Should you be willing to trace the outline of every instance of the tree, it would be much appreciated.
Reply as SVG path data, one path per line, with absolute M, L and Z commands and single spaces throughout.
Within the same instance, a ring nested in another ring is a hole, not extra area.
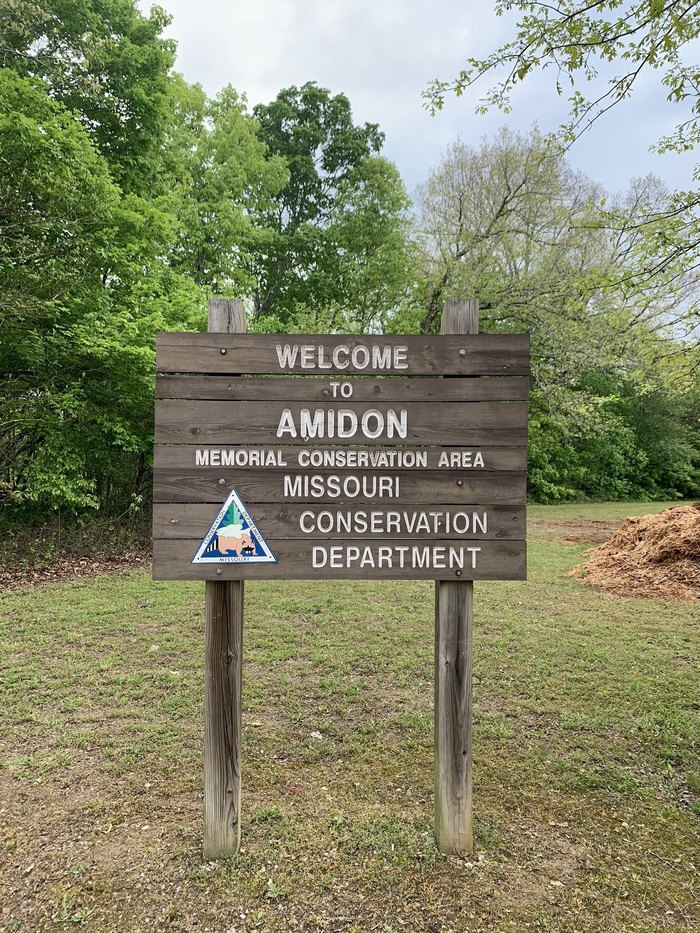
M 559 95 L 569 86 L 570 116 L 559 132 L 560 143 L 568 145 L 617 105 L 627 99 L 650 72 L 657 72 L 668 91 L 667 100 L 684 108 L 683 117 L 673 132 L 656 141 L 658 151 L 689 151 L 700 142 L 700 72 L 690 57 L 694 52 L 693 42 L 700 34 L 700 6 L 693 0 L 642 0 L 629 4 L 608 0 L 593 4 L 561 0 L 553 4 L 528 0 L 496 0 L 495 11 L 499 16 L 514 9 L 520 13 L 513 38 L 484 58 L 472 57 L 454 80 L 435 80 L 425 94 L 432 111 L 443 107 L 447 91 L 460 95 L 483 78 L 504 71 L 487 90 L 477 108 L 481 113 L 494 106 L 508 112 L 513 89 L 534 72 L 551 69 Z M 676 283 L 680 268 L 685 279 L 700 266 L 700 192 L 678 190 L 645 216 L 637 215 L 633 223 L 623 209 L 601 213 L 601 221 L 616 230 L 636 228 L 636 245 L 625 270 L 625 278 L 609 281 L 609 288 L 642 287 L 660 278 L 665 284 Z M 686 337 L 700 330 L 700 316 L 697 303 L 686 306 L 683 321 Z M 619 63 L 620 71 L 608 78 L 612 63 Z M 593 89 L 588 95 L 581 90 L 581 83 Z
M 170 74 L 175 52 L 174 43 L 161 37 L 170 19 L 160 7 L 153 6 L 148 16 L 141 15 L 134 0 L 6 0 L 0 7 L 0 53 L 3 67 L 12 69 L 22 76 L 40 79 L 49 90 L 52 98 L 63 103 L 68 110 L 76 112 L 95 144 L 108 161 L 113 178 L 126 192 L 153 192 L 159 181 L 159 156 L 166 121 Z
M 4 398 L 0 432 L 0 487 L 3 500 L 26 516 L 45 520 L 51 509 L 62 507 L 79 513 L 87 508 L 122 509 L 146 479 L 151 446 L 154 343 L 156 329 L 193 328 L 202 297 L 197 288 L 164 265 L 171 229 L 171 219 L 156 206 L 133 194 L 123 194 L 112 180 L 108 164 L 73 113 L 50 97 L 42 81 L 21 77 L 9 69 L 0 69 L 0 397 Z
M 285 160 L 279 156 L 267 157 L 265 144 L 257 137 L 257 124 L 246 112 L 245 101 L 228 85 L 213 99 L 207 98 L 199 85 L 189 86 L 178 75 L 173 82 L 171 123 L 165 146 L 165 170 L 170 180 L 170 209 L 179 222 L 170 262 L 172 266 L 199 284 L 219 294 L 228 289 L 238 295 L 248 295 L 254 283 L 247 271 L 256 255 L 275 232 L 256 225 L 253 218 L 271 210 L 288 177 Z
M 258 211 L 257 226 L 275 232 L 264 243 L 248 267 L 256 282 L 253 294 L 255 317 L 274 312 L 281 322 L 286 322 L 297 306 L 328 305 L 343 299 L 336 286 L 337 246 L 329 229 L 336 219 L 342 203 L 347 203 L 349 185 L 364 161 L 380 151 L 384 137 L 376 124 L 354 125 L 349 100 L 342 94 L 334 95 L 310 81 L 300 88 L 292 87 L 282 90 L 271 104 L 255 106 L 253 113 L 259 124 L 259 135 L 270 155 L 285 158 L 289 174 L 288 179 L 274 203 Z
M 688 383 L 679 382 L 674 360 L 680 348 L 675 329 L 679 285 L 665 298 L 657 286 L 607 288 L 611 281 L 625 281 L 627 265 L 634 262 L 640 234 L 638 221 L 665 192 L 655 179 L 635 180 L 623 202 L 630 224 L 623 230 L 611 230 L 601 219 L 600 204 L 606 194 L 582 174 L 573 171 L 564 158 L 536 129 L 525 135 L 502 130 L 495 139 L 476 148 L 457 143 L 416 193 L 423 297 L 398 319 L 403 330 L 412 324 L 425 332 L 437 329 L 444 299 L 478 294 L 482 306 L 481 319 L 484 330 L 531 332 L 534 384 L 531 398 L 529 471 L 531 496 L 543 501 L 578 496 L 617 498 L 691 492 L 697 485 L 698 447 L 694 445 Z M 672 469 L 652 452 L 663 417 L 669 420 L 666 449 L 674 451 Z
M 415 275 L 414 256 L 409 239 L 411 204 L 397 168 L 380 155 L 366 159 L 339 184 L 336 216 L 327 231 L 328 239 L 335 247 L 335 268 L 331 268 L 333 290 L 337 291 L 335 316 L 330 322 L 333 329 L 357 332 L 380 331 L 405 297 Z
M 420 329 L 426 332 L 437 328 L 444 299 L 465 294 L 479 295 L 485 321 L 497 327 L 539 329 L 546 314 L 575 317 L 586 305 L 588 296 L 582 292 L 586 275 L 599 266 L 604 246 L 604 233 L 589 222 L 594 206 L 603 193 L 585 176 L 572 170 L 561 155 L 552 150 L 537 129 L 525 135 L 502 130 L 494 140 L 474 149 L 460 142 L 451 147 L 438 167 L 417 190 L 418 232 L 422 248 L 425 295 Z

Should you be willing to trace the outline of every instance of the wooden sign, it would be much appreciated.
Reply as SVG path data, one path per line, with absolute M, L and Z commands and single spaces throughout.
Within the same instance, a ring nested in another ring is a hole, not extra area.
M 242 301 L 210 299 L 208 334 L 162 334 L 158 335 L 154 472 L 154 577 L 158 579 L 205 579 L 204 856 L 209 859 L 236 854 L 240 846 L 242 671 L 244 580 L 250 578 L 435 578 L 435 834 L 441 853 L 465 855 L 472 851 L 472 679 L 473 579 L 525 579 L 525 487 L 529 342 L 525 335 L 478 335 L 478 302 L 448 300 L 443 311 L 440 337 L 248 335 Z
M 239 333 L 169 334 L 158 335 L 154 472 L 154 578 L 237 580 L 252 578 L 525 579 L 526 550 L 524 521 L 529 343 L 527 335 L 372 336 L 260 335 Z

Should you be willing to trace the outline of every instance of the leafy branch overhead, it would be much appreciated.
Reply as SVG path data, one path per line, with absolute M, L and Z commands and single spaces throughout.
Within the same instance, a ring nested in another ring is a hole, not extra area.
M 501 45 L 485 58 L 471 57 L 454 80 L 434 80 L 425 94 L 428 107 L 434 111 L 443 107 L 446 94 L 452 91 L 458 96 L 485 77 L 496 77 L 479 103 L 478 110 L 483 112 L 494 106 L 508 112 L 511 107 L 511 95 L 516 86 L 538 70 L 550 69 L 558 94 L 569 94 L 570 118 L 562 128 L 563 139 L 572 141 L 617 104 L 630 96 L 648 71 L 659 71 L 670 102 L 683 103 L 687 110 L 673 133 L 661 138 L 656 145 L 661 150 L 685 151 L 700 143 L 700 68 L 683 59 L 683 52 L 694 54 L 690 45 L 700 34 L 700 7 L 695 0 L 646 0 L 630 4 L 617 0 L 588 3 L 557 2 L 553 4 L 528 0 L 496 0 L 495 12 L 498 17 L 514 11 L 520 15 L 513 39 Z M 580 89 L 580 80 L 592 89 L 587 94 Z M 610 63 L 619 63 L 612 75 Z
M 496 0 L 495 13 L 499 16 L 514 13 L 518 16 L 513 37 L 484 58 L 471 57 L 454 80 L 434 80 L 424 94 L 426 105 L 432 112 L 443 108 L 448 92 L 459 96 L 483 81 L 491 81 L 477 105 L 477 113 L 496 108 L 509 113 L 515 88 L 538 71 L 551 74 L 557 93 L 568 96 L 569 115 L 552 142 L 564 150 L 610 111 L 627 100 L 651 73 L 656 73 L 666 90 L 668 103 L 677 106 L 681 115 L 674 130 L 651 143 L 657 152 L 684 152 L 694 150 L 700 141 L 700 68 L 694 63 L 695 41 L 700 35 L 700 5 L 694 0 L 644 0 L 634 3 L 612 0 L 590 3 Z M 700 191 L 675 191 L 647 205 L 646 213 L 637 206 L 634 213 L 600 206 L 598 223 L 625 238 L 634 232 L 634 262 L 628 263 L 624 279 L 611 279 L 611 288 L 688 287 L 700 269 Z M 678 305 L 679 333 L 688 336 L 700 332 L 700 312 L 697 301 L 681 300 Z M 700 168 L 696 167 L 695 178 L 700 178 Z

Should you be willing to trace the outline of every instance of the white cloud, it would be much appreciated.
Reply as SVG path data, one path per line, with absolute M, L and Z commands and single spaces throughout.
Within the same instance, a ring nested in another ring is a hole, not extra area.
M 387 135 L 385 154 L 398 165 L 410 190 L 424 177 L 456 136 L 474 144 L 506 122 L 515 129 L 526 129 L 536 120 L 543 130 L 554 129 L 566 114 L 565 102 L 556 97 L 549 74 L 526 81 L 515 96 L 512 115 L 496 113 L 481 118 L 473 113 L 478 94 L 446 101 L 445 110 L 432 119 L 423 108 L 421 93 L 432 78 L 455 76 L 468 54 L 484 55 L 505 38 L 512 27 L 513 17 L 494 17 L 492 0 L 440 0 L 431 4 L 421 0 L 257 0 L 253 3 L 225 0 L 161 0 L 174 19 L 168 33 L 178 41 L 178 68 L 189 81 L 199 81 L 211 95 L 228 82 L 246 95 L 251 103 L 271 101 L 281 88 L 311 80 L 349 97 L 356 120 L 377 122 Z M 650 80 L 637 100 L 627 102 L 571 150 L 571 162 L 613 191 L 625 187 L 629 177 L 655 171 L 674 187 L 689 184 L 692 157 L 657 157 L 648 152 L 648 146 L 676 122 L 672 107 L 665 102 L 663 91 Z

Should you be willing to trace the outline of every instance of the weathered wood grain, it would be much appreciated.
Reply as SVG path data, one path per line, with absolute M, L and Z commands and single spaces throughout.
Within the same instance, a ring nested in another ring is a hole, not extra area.
M 231 377 L 224 375 L 159 375 L 156 380 L 156 398 L 245 401 L 268 401 L 272 400 L 328 402 L 335 396 L 330 383 L 339 379 L 311 375 L 293 378 L 275 377 Z M 507 401 L 528 400 L 529 382 L 525 376 L 491 377 L 457 378 L 446 380 L 441 378 L 417 377 L 409 379 L 356 377 L 351 381 L 353 402 L 397 401 Z M 336 396 L 340 401 L 339 391 L 336 387 Z
M 173 469 L 162 468 L 154 470 L 153 489 L 153 502 L 200 502 L 223 503 L 232 485 L 246 505 L 261 502 L 300 502 L 355 503 L 373 501 L 384 504 L 399 503 L 403 506 L 409 503 L 431 505 L 440 503 L 465 505 L 490 504 L 517 505 L 525 503 L 526 489 L 526 474 L 512 472 L 476 474 L 472 471 L 387 471 L 387 476 L 398 477 L 400 497 L 395 498 L 348 494 L 341 488 L 339 496 L 324 488 L 321 494 L 292 496 L 285 493 L 285 476 L 338 476 L 341 483 L 348 476 L 364 477 L 361 470 L 343 474 L 330 471 L 239 471 L 230 468 L 210 469 Z M 369 481 L 383 474 L 366 474 Z
M 399 539 L 381 542 L 371 538 L 354 538 L 348 542 L 287 540 L 267 541 L 279 563 L 246 563 L 190 564 L 201 542 L 200 538 L 178 540 L 154 539 L 153 579 L 202 579 L 217 580 L 270 579 L 477 579 L 518 580 L 526 578 L 526 545 L 524 541 L 446 539 L 440 540 Z M 482 548 L 477 557 L 477 569 L 470 569 L 467 559 L 459 575 L 456 570 L 422 566 L 400 567 L 398 547 L 413 548 L 436 547 L 445 548 L 445 555 L 453 548 L 461 549 L 472 546 Z M 313 567 L 313 547 L 359 547 L 361 555 L 365 547 L 372 548 L 378 561 L 378 548 L 389 547 L 395 556 L 395 566 L 360 566 L 359 560 L 348 567 Z
M 422 511 L 421 507 L 399 504 L 389 506 L 373 503 L 362 506 L 306 504 L 257 504 L 252 513 L 257 526 L 270 543 L 281 539 L 310 538 L 348 539 L 346 528 L 334 518 L 332 529 L 322 532 L 317 531 L 316 516 L 322 512 L 322 529 L 331 521 L 329 517 L 360 511 L 368 527 L 359 526 L 359 533 L 366 534 L 371 527 L 372 538 L 387 539 L 402 537 L 395 529 L 395 522 L 385 531 L 386 521 L 382 516 Z M 463 535 L 472 539 L 525 539 L 525 507 L 498 505 L 464 508 L 454 505 L 429 507 L 426 512 L 445 512 L 451 516 L 465 512 L 470 516 L 469 531 Z M 153 512 L 153 537 L 167 539 L 203 539 L 217 514 L 220 504 L 183 504 L 155 504 Z M 434 539 L 450 537 L 441 527 L 446 523 L 440 518 L 438 530 L 421 531 L 421 538 Z M 486 531 L 482 530 L 483 521 L 473 521 L 472 512 L 480 518 L 487 512 Z M 406 529 L 406 521 L 400 521 L 400 529 Z M 372 525 L 371 515 L 378 516 Z M 313 527 L 313 533 L 303 530 Z
M 380 458 L 376 462 L 371 459 L 384 453 L 396 458 L 397 448 L 376 446 L 368 449 L 355 446 L 329 449 L 316 446 L 296 447 L 271 445 L 215 446 L 205 444 L 197 445 L 158 445 L 154 447 L 154 468 L 200 468 L 219 469 L 222 463 L 233 466 L 239 471 L 265 471 L 275 466 L 261 467 L 259 457 L 257 463 L 249 464 L 250 453 L 254 451 L 264 458 L 272 454 L 277 465 L 293 471 L 325 469 L 337 472 L 365 472 L 395 470 L 467 470 L 476 474 L 498 471 L 525 472 L 527 447 L 475 447 L 469 448 L 447 447 L 403 447 L 400 452 L 410 454 L 425 450 L 427 458 L 425 467 L 419 464 L 407 465 L 407 461 L 389 460 L 383 464 Z M 197 463 L 197 451 L 216 452 L 205 464 Z M 448 463 L 454 463 L 453 456 L 459 457 L 459 466 L 439 466 L 443 452 L 448 456 Z M 481 454 L 484 466 L 475 465 L 477 451 Z M 350 459 L 359 453 L 363 459 Z M 309 451 L 313 459 L 308 459 Z
M 435 831 L 438 850 L 445 854 L 463 855 L 473 851 L 472 811 L 472 682 L 474 586 L 470 583 L 441 580 L 436 583 L 435 682 Z
M 435 800 L 435 832 L 438 849 L 444 854 L 463 855 L 473 850 L 472 807 L 472 691 L 473 609 L 474 595 L 472 582 L 453 582 L 445 580 L 436 582 L 435 597 L 435 693 L 434 716 Z M 477 301 L 453 301 L 446 302 L 441 319 L 441 332 L 477 334 L 479 327 L 479 306 Z
M 281 369 L 276 346 L 286 344 L 321 346 L 330 351 L 339 345 L 353 347 L 407 347 L 407 369 L 399 371 L 390 371 L 392 375 L 529 375 L 529 338 L 527 334 L 486 334 L 466 337 L 406 336 L 394 337 L 345 335 L 341 336 L 295 335 L 159 333 L 157 337 L 157 356 L 156 367 L 159 372 L 257 374 L 300 373 L 310 375 L 331 375 L 372 374 L 371 370 L 349 366 L 343 369 L 332 368 L 325 370 L 306 369 L 298 363 L 290 368 Z
M 266 444 L 283 443 L 290 446 L 309 445 L 309 438 L 304 436 L 290 437 L 288 433 L 278 436 L 278 429 L 283 410 L 288 408 L 298 429 L 301 410 L 309 407 L 295 402 L 243 402 L 162 400 L 156 403 L 155 443 L 182 444 Z M 407 414 L 407 433 L 405 438 L 389 433 L 385 422 L 383 431 L 370 441 L 359 432 L 348 438 L 325 438 L 325 443 L 334 445 L 383 444 L 390 442 L 401 445 L 423 444 L 516 446 L 527 444 L 527 404 L 523 402 L 434 403 L 426 402 L 413 402 L 400 406 Z M 349 410 L 361 418 L 368 409 L 366 404 L 338 400 L 338 404 L 314 403 L 312 411 Z M 377 402 L 371 406 L 387 419 L 387 412 L 394 407 L 389 403 Z
M 204 762 L 204 858 L 209 860 L 236 854 L 240 848 L 241 752 L 242 705 L 241 700 L 244 585 L 242 580 L 217 580 L 207 580 L 205 587 L 205 711 Z M 154 561 L 154 578 L 161 579 L 156 571 Z
M 243 580 L 213 581 L 208 579 L 205 585 L 205 723 L 204 746 L 204 830 L 203 851 L 205 860 L 234 855 L 240 850 L 242 678 L 242 653 L 244 598 Z M 209 301 L 208 324 L 210 331 L 245 331 L 247 326 L 243 302 L 236 300 L 213 299 Z M 156 577 L 156 562 L 154 558 L 154 573 Z

